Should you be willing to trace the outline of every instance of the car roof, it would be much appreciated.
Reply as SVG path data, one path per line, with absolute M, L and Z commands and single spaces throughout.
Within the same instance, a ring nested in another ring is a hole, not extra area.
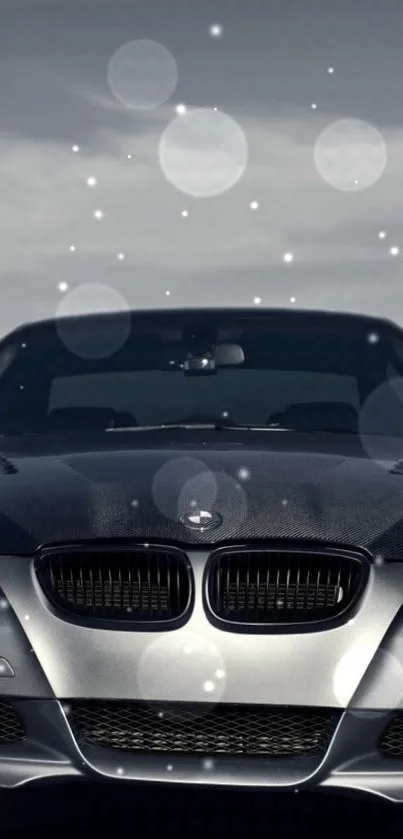
M 385 330 L 403 338 L 403 330 L 399 325 L 389 319 L 360 313 L 316 309 L 274 308 L 254 305 L 253 307 L 177 307 L 130 309 L 118 311 L 66 315 L 62 318 L 56 317 L 32 321 L 19 326 L 3 338 L 3 340 L 27 331 L 53 330 L 59 321 L 95 322 L 129 317 L 134 321 L 150 322 L 163 320 L 166 327 L 177 318 L 185 317 L 189 321 L 195 322 L 223 317 L 236 320 L 271 321 L 281 324 L 302 323 L 305 328 L 310 325 L 328 328 L 353 327 L 371 330 Z

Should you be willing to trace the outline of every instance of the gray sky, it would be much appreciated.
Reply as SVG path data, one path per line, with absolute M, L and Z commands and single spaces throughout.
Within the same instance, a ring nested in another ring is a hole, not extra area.
M 333 308 L 387 315 L 403 324 L 403 112 L 401 107 L 403 2 L 391 0 L 371 4 L 368 0 L 251 0 L 247 2 L 175 0 L 1 0 L 0 33 L 0 141 L 1 333 L 29 319 L 115 303 L 133 307 L 191 305 L 248 305 L 259 299 L 264 305 Z M 131 66 L 110 62 L 118 49 L 129 42 L 147 39 L 168 49 L 172 61 L 165 66 L 157 54 L 149 80 L 134 46 Z M 111 84 L 126 95 L 166 95 L 176 62 L 178 85 L 158 108 L 139 109 L 115 96 Z M 75 292 L 83 284 L 104 284 L 115 291 L 98 291 Z M 166 137 L 167 157 L 161 158 L 161 136 Z M 186 113 L 176 114 L 179 104 L 186 105 Z M 96 178 L 96 186 L 87 186 L 87 177 Z

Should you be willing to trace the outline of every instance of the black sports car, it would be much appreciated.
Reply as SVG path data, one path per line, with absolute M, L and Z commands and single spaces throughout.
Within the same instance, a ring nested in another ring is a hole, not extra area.
M 89 776 L 162 782 L 281 788 L 324 787 L 366 791 L 396 801 L 403 800 L 403 353 L 403 331 L 392 323 L 362 316 L 318 312 L 254 309 L 163 310 L 92 315 L 39 322 L 17 329 L 0 343 L 0 786 L 7 787 L 59 777 Z

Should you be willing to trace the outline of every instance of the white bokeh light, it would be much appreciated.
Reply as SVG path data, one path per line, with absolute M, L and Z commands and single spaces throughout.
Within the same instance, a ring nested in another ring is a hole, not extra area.
M 237 122 L 228 114 L 208 108 L 195 108 L 187 111 L 185 115 L 177 117 L 168 124 L 161 137 L 159 148 L 159 161 L 167 181 L 180 191 L 197 198 L 212 197 L 223 194 L 235 185 L 242 176 L 246 168 L 248 159 L 248 149 L 245 134 Z
M 257 210 L 259 207 L 259 202 L 257 201 L 251 201 L 249 205 L 251 210 Z
M 70 351 L 83 358 L 104 358 L 111 355 L 123 346 L 130 332 L 131 324 L 131 318 L 129 308 L 123 297 L 114 288 L 98 283 L 88 283 L 77 287 L 64 296 L 56 311 L 56 327 L 59 338 Z M 92 324 L 91 329 L 86 328 L 85 322 L 76 321 L 70 322 L 64 318 L 77 315 L 111 313 L 119 313 L 119 317 L 107 323 L 103 320 Z
M 389 253 L 391 256 L 395 256 L 399 255 L 400 251 L 400 248 L 397 246 L 393 246 L 389 249 Z
M 219 38 L 221 37 L 223 32 L 223 28 L 220 24 L 216 23 L 212 24 L 209 28 L 209 34 L 214 38 Z
M 226 682 L 224 661 L 217 647 L 202 636 L 182 632 L 175 634 L 169 632 L 169 638 L 164 635 L 151 642 L 144 652 L 139 662 L 137 672 L 137 684 L 142 699 L 149 701 L 175 701 L 206 702 L 206 696 L 209 701 L 206 705 L 206 712 L 210 703 L 220 701 L 225 691 Z M 218 670 L 224 672 L 224 678 L 217 679 L 215 675 Z
M 196 502 L 203 509 L 209 510 L 217 496 L 217 485 L 214 475 L 202 461 L 189 457 L 180 457 L 169 460 L 157 471 L 152 484 L 152 497 L 155 505 L 159 511 L 169 519 L 176 521 L 182 513 L 188 512 L 192 501 Z
M 386 144 L 382 135 L 376 127 L 359 119 L 339 119 L 326 127 L 319 136 L 316 142 L 314 152 L 314 160 L 317 171 L 324 181 L 336 189 L 342 191 L 362 191 L 376 183 L 383 174 L 387 163 L 387 151 Z
M 129 42 L 117 49 L 109 61 L 107 75 L 109 87 L 114 96 L 126 107 L 139 110 L 150 110 L 158 107 L 168 100 L 176 88 L 178 81 L 178 72 L 175 59 L 166 47 L 153 40 L 137 39 Z
M 381 230 L 380 232 L 379 230 L 378 237 L 379 239 L 384 240 L 387 236 L 387 232 L 383 230 Z
M 97 220 L 102 220 L 104 216 L 104 212 L 100 209 L 96 209 L 93 214 L 93 217 Z
M 89 176 L 86 180 L 87 187 L 88 186 L 94 188 L 97 184 L 97 180 L 95 177 L 91 176 Z
M 287 264 L 289 264 L 293 262 L 294 260 L 294 256 L 292 252 L 286 252 L 283 256 L 283 262 Z

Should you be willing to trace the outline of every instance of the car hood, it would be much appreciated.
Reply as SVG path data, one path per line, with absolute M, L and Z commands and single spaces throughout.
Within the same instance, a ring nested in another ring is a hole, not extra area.
M 272 439 L 245 445 L 235 442 L 164 443 L 160 438 L 143 446 L 137 437 L 134 445 L 113 441 L 101 447 L 73 447 L 4 454 L 0 459 L 0 525 L 2 554 L 32 554 L 40 547 L 59 543 L 103 539 L 127 539 L 158 543 L 170 542 L 191 546 L 277 539 L 325 541 L 348 546 L 358 546 L 392 559 L 403 559 L 403 475 L 392 474 L 391 467 L 396 457 L 381 463 L 363 455 L 357 448 L 333 440 L 325 445 L 311 440 L 300 445 L 293 435 L 274 435 Z M 186 528 L 179 520 L 180 514 L 200 510 L 220 513 L 222 521 L 215 529 L 200 531 Z

